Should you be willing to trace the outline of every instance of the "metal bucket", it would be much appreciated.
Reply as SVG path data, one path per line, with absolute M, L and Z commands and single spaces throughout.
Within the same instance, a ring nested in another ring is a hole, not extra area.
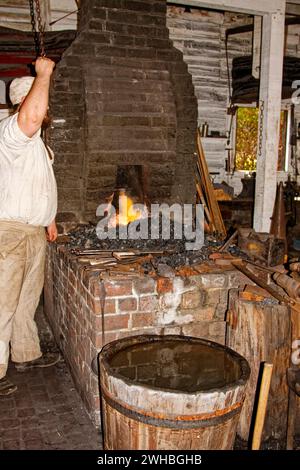
M 246 360 L 232 350 L 216 343 L 197 338 L 173 335 L 140 335 L 126 338 L 109 343 L 102 350 L 99 356 L 104 442 L 105 450 L 143 450 L 232 449 L 234 443 L 238 421 L 245 395 L 245 386 L 251 371 Z

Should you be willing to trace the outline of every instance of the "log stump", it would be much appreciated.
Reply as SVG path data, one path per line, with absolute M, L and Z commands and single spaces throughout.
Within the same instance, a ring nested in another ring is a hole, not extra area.
M 243 439 L 248 441 L 251 426 L 259 376 L 263 362 L 273 363 L 273 371 L 263 436 L 263 440 L 273 437 L 277 439 L 284 439 L 286 435 L 288 404 L 288 387 L 286 373 L 290 363 L 291 341 L 291 322 L 290 309 L 286 306 L 280 305 L 270 298 L 266 292 L 261 289 L 267 297 L 258 296 L 259 300 L 247 300 L 240 291 L 231 291 L 229 298 L 229 308 L 227 315 L 226 345 L 242 355 L 249 363 L 251 371 L 246 391 L 246 395 L 237 430 L 238 435 Z

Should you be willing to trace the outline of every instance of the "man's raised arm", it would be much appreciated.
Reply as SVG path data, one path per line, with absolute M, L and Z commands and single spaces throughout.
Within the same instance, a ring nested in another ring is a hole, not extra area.
M 49 90 L 51 77 L 55 64 L 52 60 L 44 57 L 38 57 L 35 65 L 36 77 L 29 93 L 21 104 L 18 117 L 18 124 L 22 132 L 29 137 L 32 137 L 41 127 L 43 121 L 47 113 L 49 98 Z

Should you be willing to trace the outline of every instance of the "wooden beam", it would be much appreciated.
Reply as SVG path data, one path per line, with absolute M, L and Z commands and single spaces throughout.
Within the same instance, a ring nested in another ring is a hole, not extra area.
M 243 25 L 236 27 L 226 29 L 225 35 L 227 37 L 231 35 L 233 35 L 245 33 L 252 32 L 253 30 L 253 24 L 246 24 L 248 25 Z
M 293 15 L 300 16 L 300 2 L 297 4 L 287 3 L 286 6 L 286 14 L 287 14 Z
M 244 0 L 171 0 L 167 3 L 170 3 L 184 5 L 193 7 L 213 9 L 225 11 L 230 11 L 250 14 L 259 15 L 263 15 L 269 13 L 275 13 L 285 11 L 285 0 L 252 0 L 248 2 Z
M 270 219 L 272 215 L 276 195 L 277 181 L 277 169 L 279 138 L 283 61 L 284 40 L 285 26 L 285 14 L 281 12 L 276 14 L 268 15 L 263 15 L 263 27 L 261 59 L 260 104 L 260 116 L 258 144 L 255 199 L 254 218 L 254 227 L 257 232 L 269 232 L 270 226 Z M 264 109 L 262 114 L 262 103 Z
M 250 32 L 254 31 L 254 25 L 252 24 L 246 24 L 248 25 L 243 25 L 236 27 L 231 28 L 227 28 L 225 32 L 226 37 L 233 35 L 241 34 Z M 294 25 L 296 25 L 300 24 L 300 16 L 299 14 L 299 17 L 289 17 L 285 19 L 285 26 Z M 261 20 L 262 18 L 263 17 L 257 16 L 256 18 Z M 300 13 L 300 9 L 299 12 Z

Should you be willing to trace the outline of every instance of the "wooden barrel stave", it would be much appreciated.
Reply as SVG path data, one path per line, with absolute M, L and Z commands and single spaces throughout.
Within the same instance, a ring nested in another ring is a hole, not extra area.
M 139 449 L 163 450 L 212 449 L 232 449 L 235 438 L 237 425 L 245 393 L 245 384 L 250 371 L 245 360 L 241 361 L 241 379 L 223 389 L 203 392 L 181 393 L 147 387 L 113 376 L 106 360 L 105 355 L 100 354 L 100 368 L 102 399 L 102 410 L 104 425 L 105 448 L 110 450 Z M 131 341 L 145 341 L 146 336 L 127 338 L 127 344 Z M 117 348 L 121 345 L 114 342 L 103 349 Z M 195 338 L 195 341 L 209 343 L 213 348 L 216 344 Z

